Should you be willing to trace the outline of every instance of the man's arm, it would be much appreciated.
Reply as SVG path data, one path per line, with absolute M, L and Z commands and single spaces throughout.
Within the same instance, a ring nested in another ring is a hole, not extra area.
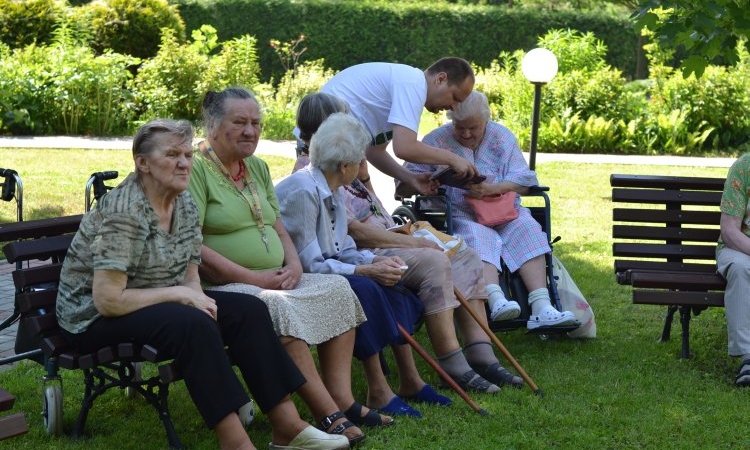
M 417 133 L 403 126 L 394 125 L 393 134 L 393 144 L 394 154 L 398 157 L 406 161 L 416 163 L 426 163 L 436 165 L 447 165 L 454 169 L 462 178 L 472 178 L 479 174 L 476 167 L 469 161 L 447 150 L 430 146 L 418 140 Z

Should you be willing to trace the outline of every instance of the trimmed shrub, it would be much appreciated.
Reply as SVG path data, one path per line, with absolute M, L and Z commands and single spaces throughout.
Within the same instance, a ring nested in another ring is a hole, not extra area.
M 167 0 L 105 0 L 94 2 L 75 8 L 75 16 L 81 28 L 89 31 L 92 40 L 90 44 L 98 54 L 108 50 L 142 58 L 149 58 L 156 55 L 163 29 L 170 29 L 179 42 L 183 42 L 185 38 L 185 26 L 179 14 L 176 6 L 168 4 Z
M 62 16 L 64 9 L 64 1 L 56 0 L 0 0 L 0 41 L 13 48 L 20 48 L 33 43 L 42 44 L 46 43 L 51 39 L 56 21 Z

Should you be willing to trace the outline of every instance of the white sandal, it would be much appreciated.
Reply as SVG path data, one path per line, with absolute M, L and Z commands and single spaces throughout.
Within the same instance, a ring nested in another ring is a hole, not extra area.
M 540 315 L 532 315 L 527 322 L 527 330 L 533 330 L 537 328 L 544 327 L 565 326 L 574 324 L 577 320 L 574 314 L 569 311 L 558 311 L 550 306 L 544 310 Z

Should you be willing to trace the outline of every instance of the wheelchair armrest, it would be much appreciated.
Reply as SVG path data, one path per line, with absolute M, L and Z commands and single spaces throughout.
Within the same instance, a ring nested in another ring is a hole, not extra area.
M 549 191 L 549 186 L 536 185 L 534 186 L 530 186 L 529 188 L 529 192 L 525 195 L 539 195 L 543 192 Z

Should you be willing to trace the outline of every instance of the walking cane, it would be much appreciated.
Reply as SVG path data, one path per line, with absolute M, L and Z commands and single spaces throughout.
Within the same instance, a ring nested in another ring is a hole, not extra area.
M 483 416 L 490 415 L 487 411 L 477 405 L 465 391 L 440 367 L 410 334 L 404 329 L 402 325 L 397 323 L 400 333 L 407 342 L 438 374 L 452 389 L 478 413 Z
M 535 394 L 542 396 L 543 392 L 538 387 L 531 378 L 520 365 L 501 342 L 485 322 L 481 321 L 474 310 L 470 306 L 468 302 L 457 288 L 454 287 L 454 293 L 458 300 L 485 332 L 505 357 L 513 366 L 522 378 Z

